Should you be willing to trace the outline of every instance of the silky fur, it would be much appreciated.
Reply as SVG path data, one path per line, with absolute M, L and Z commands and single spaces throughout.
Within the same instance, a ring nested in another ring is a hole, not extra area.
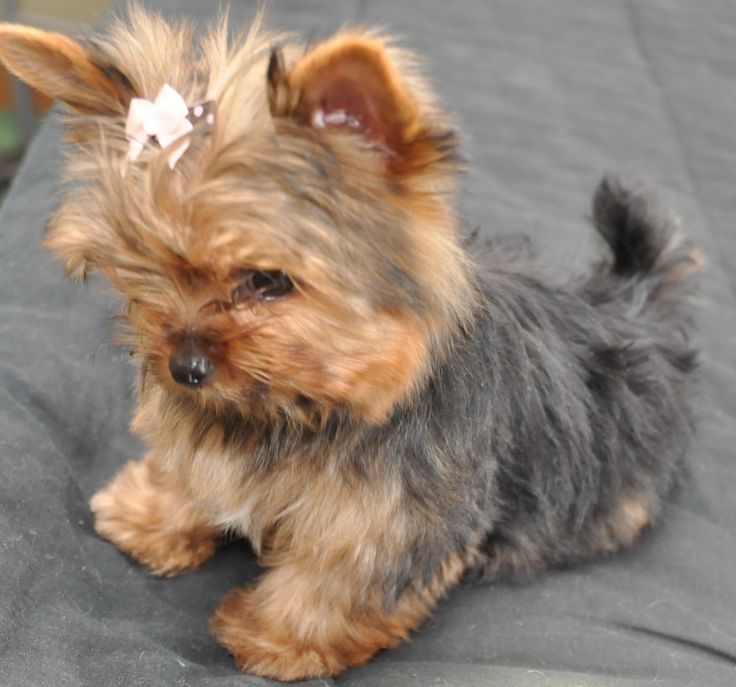
M 173 25 L 133 5 L 128 18 L 85 46 L 58 35 L 15 26 L 0 27 L 0 58 L 18 75 L 68 104 L 69 191 L 51 223 L 45 243 L 79 279 L 98 268 L 126 298 L 126 332 L 140 367 L 138 406 L 131 426 L 151 447 L 143 461 L 131 462 L 91 500 L 98 532 L 159 575 L 194 569 L 211 555 L 225 530 L 249 537 L 266 571 L 258 583 L 228 594 L 213 617 L 212 629 L 242 669 L 285 681 L 334 674 L 400 642 L 430 613 L 438 598 L 467 572 L 486 579 L 523 578 L 545 567 L 567 564 L 627 547 L 654 517 L 679 473 L 692 429 L 690 403 L 695 355 L 688 342 L 690 277 L 699 253 L 678 232 L 676 221 L 637 185 L 604 178 L 594 200 L 593 221 L 608 253 L 587 277 L 564 278 L 547 272 L 524 240 L 465 246 L 458 228 L 454 194 L 459 169 L 456 136 L 409 55 L 375 32 L 346 31 L 309 48 L 263 30 L 259 20 L 231 43 L 225 18 L 202 36 L 185 24 Z M 194 128 L 189 148 L 172 171 L 166 151 L 151 143 L 135 164 L 128 163 L 124 124 L 131 97 L 153 98 L 167 81 L 191 104 L 214 100 L 217 118 L 213 131 Z M 228 295 L 245 268 L 286 271 L 297 288 L 285 298 L 236 308 Z M 196 391 L 174 383 L 166 363 L 192 337 L 204 348 L 216 372 Z M 330 101 L 359 109 L 361 126 L 319 127 L 317 108 Z

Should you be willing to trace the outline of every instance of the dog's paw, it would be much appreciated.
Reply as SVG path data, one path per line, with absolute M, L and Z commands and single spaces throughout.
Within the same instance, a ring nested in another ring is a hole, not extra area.
M 253 588 L 234 589 L 227 595 L 211 619 L 211 629 L 218 641 L 233 655 L 236 665 L 240 670 L 265 677 L 288 682 L 319 677 L 334 676 L 344 671 L 351 663 L 337 651 L 324 645 L 318 646 L 313 642 L 291 636 L 283 625 L 264 617 L 257 591 Z M 367 656 L 351 664 L 366 662 Z
M 143 461 L 129 462 L 110 484 L 97 493 L 89 503 L 95 518 L 95 528 L 98 534 L 112 543 L 119 549 L 150 569 L 155 575 L 172 576 L 197 568 L 213 554 L 217 545 L 216 532 L 209 526 L 203 523 L 191 506 L 176 489 L 166 483 Z

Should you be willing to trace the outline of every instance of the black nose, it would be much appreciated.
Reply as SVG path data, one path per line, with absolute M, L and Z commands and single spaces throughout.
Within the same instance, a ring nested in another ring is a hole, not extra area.
M 178 356 L 170 356 L 168 365 L 172 377 L 177 383 L 191 387 L 200 387 L 210 374 L 214 368 L 213 364 L 205 357 L 197 355 L 185 355 Z

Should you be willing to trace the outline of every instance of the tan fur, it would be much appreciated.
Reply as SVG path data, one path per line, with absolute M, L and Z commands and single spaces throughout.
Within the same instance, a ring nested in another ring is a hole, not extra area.
M 249 537 L 268 571 L 257 585 L 228 595 L 213 620 L 214 631 L 244 669 L 285 680 L 337 673 L 406 638 L 469 564 L 473 551 L 452 552 L 430 581 L 416 579 L 395 599 L 388 572 L 399 568 L 431 517 L 405 496 L 400 482 L 365 466 L 366 475 L 346 467 L 344 455 L 302 450 L 286 454 L 266 470 L 255 463 L 258 429 L 277 419 L 306 433 L 328 431 L 327 420 L 334 412 L 369 426 L 385 421 L 398 407 L 411 403 L 436 362 L 444 359 L 452 333 L 467 325 L 477 304 L 453 206 L 457 165 L 454 134 L 409 54 L 371 31 L 345 31 L 310 50 L 263 30 L 260 19 L 231 43 L 226 16 L 201 38 L 186 24 L 173 26 L 133 4 L 128 23 L 115 22 L 94 53 L 65 37 L 24 27 L 0 27 L 0 58 L 20 75 L 76 110 L 66 121 L 72 141 L 66 177 L 75 182 L 52 221 L 45 243 L 77 279 L 99 269 L 126 298 L 126 334 L 141 368 L 138 408 L 132 426 L 152 449 L 142 461 L 129 463 L 91 502 L 98 533 L 157 574 L 170 575 L 197 567 L 214 552 L 219 534 L 228 529 Z M 172 171 L 165 152 L 152 140 L 133 164 L 129 161 L 124 119 L 130 97 L 153 99 L 167 82 L 190 104 L 215 101 L 215 128 L 191 132 L 188 149 Z M 230 297 L 244 270 L 281 270 L 289 274 L 295 290 L 287 299 L 237 304 Z M 196 341 L 215 368 L 206 385 L 194 391 L 174 382 L 167 365 L 187 341 Z M 366 115 L 367 128 L 310 126 L 313 111 L 342 85 Z M 225 448 L 224 434 L 234 412 L 240 441 Z
M 404 146 L 410 144 L 417 135 L 420 124 L 420 117 L 417 104 L 404 89 L 399 76 L 389 63 L 382 43 L 379 39 L 349 35 L 339 35 L 318 46 L 295 66 L 289 76 L 290 86 L 302 93 L 299 104 L 308 122 L 335 84 L 350 84 L 364 96 L 367 108 L 375 121 L 376 130 L 371 133 L 395 153 L 402 154 Z
M 296 236 L 309 234 L 331 255 L 362 250 L 358 243 L 348 245 L 323 230 L 322 219 L 281 191 L 282 180 L 273 178 L 273 163 L 282 164 L 311 197 L 324 193 L 323 182 L 308 165 L 310 135 L 287 121 L 276 122 L 279 129 L 296 136 L 276 154 L 272 142 L 274 129 L 263 85 L 268 50 L 277 38 L 260 32 L 256 23 L 239 49 L 228 48 L 224 23 L 203 40 L 204 57 L 211 62 L 209 82 L 202 81 L 198 71 L 183 75 L 180 61 L 191 53 L 189 30 L 162 29 L 158 20 L 133 12 L 134 42 L 123 25 L 115 26 L 107 49 L 136 66 L 129 76 L 140 94 L 153 99 L 163 82 L 162 73 L 191 103 L 213 98 L 217 103 L 217 126 L 208 140 L 195 140 L 173 174 L 156 150 L 144 151 L 143 160 L 123 174 L 126 147 L 119 120 L 95 118 L 102 137 L 73 152 L 68 172 L 81 186 L 67 197 L 52 223 L 45 244 L 66 262 L 68 273 L 82 277 L 96 266 L 130 301 L 129 319 L 137 349 L 147 352 L 153 365 L 169 356 L 170 340 L 161 334 L 166 330 L 204 329 L 212 341 L 227 342 L 228 365 L 220 366 L 213 395 L 227 399 L 241 392 L 244 378 L 289 381 L 283 395 L 316 395 L 329 407 L 345 402 L 349 392 L 354 410 L 378 421 L 422 380 L 428 352 L 458 317 L 467 318 L 475 300 L 467 280 L 465 258 L 458 248 L 452 201 L 452 175 L 427 170 L 401 174 L 400 190 L 386 185 L 379 157 L 358 153 L 342 131 L 328 132 L 339 160 L 351 160 L 339 173 L 352 186 L 360 185 L 364 197 L 352 207 L 349 199 L 324 211 L 341 214 L 337 220 L 347 225 L 361 221 L 365 203 L 400 211 L 411 243 L 395 255 L 396 263 L 418 278 L 433 296 L 433 309 L 420 321 L 397 308 L 374 309 L 357 290 L 335 294 L 334 281 L 350 284 L 352 273 L 334 280 L 319 255 L 305 255 Z M 297 278 L 303 300 L 267 309 L 278 316 L 279 333 L 262 319 L 266 309 L 243 312 L 201 311 L 202 305 L 228 300 L 231 274 L 241 265 L 286 269 Z M 428 130 L 441 123 L 421 80 L 410 69 L 405 79 L 424 100 L 422 128 Z M 342 53 L 353 43 L 379 53 L 380 40 L 344 33 L 338 42 Z M 311 348 L 327 326 L 335 333 L 329 350 Z M 293 342 L 295 336 L 302 341 L 298 360 L 279 344 L 279 338 Z M 424 142 L 411 159 L 427 161 L 429 142 Z M 248 187 L 237 181 L 244 173 L 253 183 Z M 257 344 L 259 338 L 275 342 L 267 349 Z M 296 70 L 313 59 L 308 56 L 297 62 Z M 387 88 L 397 88 L 392 70 Z M 86 125 L 79 118 L 71 121 L 72 128 Z M 400 341 L 409 346 L 396 357 Z M 267 214 L 261 199 L 269 197 Z M 338 266 L 355 259 L 349 254 Z
M 73 40 L 64 36 L 21 25 L 5 24 L 0 27 L 0 60 L 15 74 L 41 92 L 51 97 L 60 99 L 73 108 L 85 112 L 103 113 L 111 115 L 124 113 L 131 95 L 126 85 L 104 73 L 105 64 L 95 63 L 95 57 Z
M 156 525 L 160 505 L 175 512 L 210 514 L 209 521 L 247 535 L 269 571 L 255 587 L 237 590 L 228 595 L 213 618 L 213 632 L 234 655 L 239 668 L 285 681 L 338 673 L 350 666 L 362 664 L 380 649 L 397 645 L 429 614 L 437 601 L 472 562 L 473 552 L 451 557 L 431 582 L 405 592 L 391 609 L 382 608 L 381 573 L 396 558 L 402 556 L 407 538 L 412 535 L 412 514 L 399 491 L 376 490 L 364 481 L 346 481 L 340 471 L 318 459 L 283 461 L 276 469 L 261 475 L 250 475 L 240 456 L 222 454 L 214 444 L 196 451 L 187 450 L 188 441 L 173 445 L 168 455 L 149 456 L 146 463 L 130 463 L 112 484 L 93 499 L 92 506 L 98 518 L 98 531 L 128 553 L 160 572 L 180 571 L 184 565 L 170 570 L 159 562 L 152 562 L 151 551 L 132 550 L 127 537 L 154 547 L 168 535 L 157 532 Z M 139 510 L 146 507 L 139 484 L 129 493 L 130 473 L 144 467 L 151 471 L 161 460 L 164 464 L 154 470 L 179 477 L 187 484 L 188 493 L 171 481 L 167 487 L 188 498 L 174 507 L 170 501 L 160 502 L 161 488 L 152 491 L 148 507 L 154 509 L 147 517 Z M 109 502 L 133 505 L 139 521 L 146 522 L 145 532 L 130 531 L 129 522 L 109 526 Z M 194 526 L 193 533 L 201 532 L 198 518 L 175 518 L 180 543 L 198 539 L 186 535 L 186 522 Z M 139 413 L 135 426 L 145 433 L 144 418 Z M 141 408 L 143 415 L 154 418 L 151 405 Z M 186 556 L 186 552 L 171 544 L 176 556 Z M 158 525 L 168 528 L 174 524 L 167 521 Z
M 100 535 L 111 541 L 121 550 L 150 568 L 155 575 L 170 576 L 197 568 L 214 553 L 217 543 L 218 532 L 194 506 L 190 497 L 169 474 L 162 470 L 150 454 L 141 461 L 127 463 L 110 484 L 96 494 L 89 504 L 95 516 L 95 528 Z
M 600 542 L 601 550 L 608 553 L 613 553 L 619 550 L 631 547 L 641 533 L 643 529 L 649 525 L 656 515 L 653 509 L 652 498 L 646 496 L 632 497 L 624 500 L 614 514 L 600 524 L 597 534 Z
M 254 587 L 234 590 L 225 598 L 212 619 L 212 628 L 219 640 L 234 656 L 238 666 L 253 673 L 288 681 L 340 674 L 347 667 L 365 664 L 378 650 L 395 647 L 429 615 L 437 601 L 458 579 L 472 560 L 473 552 L 461 556 L 452 556 L 428 585 L 410 589 L 401 596 L 393 609 L 385 612 L 377 600 L 355 598 L 355 587 L 339 574 L 350 570 L 332 569 L 328 578 L 310 569 L 309 562 L 296 560 L 269 573 Z

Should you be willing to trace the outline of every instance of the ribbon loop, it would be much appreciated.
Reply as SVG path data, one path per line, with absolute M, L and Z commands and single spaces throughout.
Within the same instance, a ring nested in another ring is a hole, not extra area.
M 189 108 L 180 94 L 167 83 L 162 88 L 153 102 L 140 98 L 131 99 L 125 129 L 129 142 L 129 161 L 136 161 L 149 139 L 154 138 L 162 147 L 166 147 L 178 139 L 192 131 L 194 127 L 190 117 L 210 127 L 214 124 L 214 112 L 213 104 L 209 102 Z M 172 170 L 190 144 L 188 138 L 172 151 L 168 162 Z

